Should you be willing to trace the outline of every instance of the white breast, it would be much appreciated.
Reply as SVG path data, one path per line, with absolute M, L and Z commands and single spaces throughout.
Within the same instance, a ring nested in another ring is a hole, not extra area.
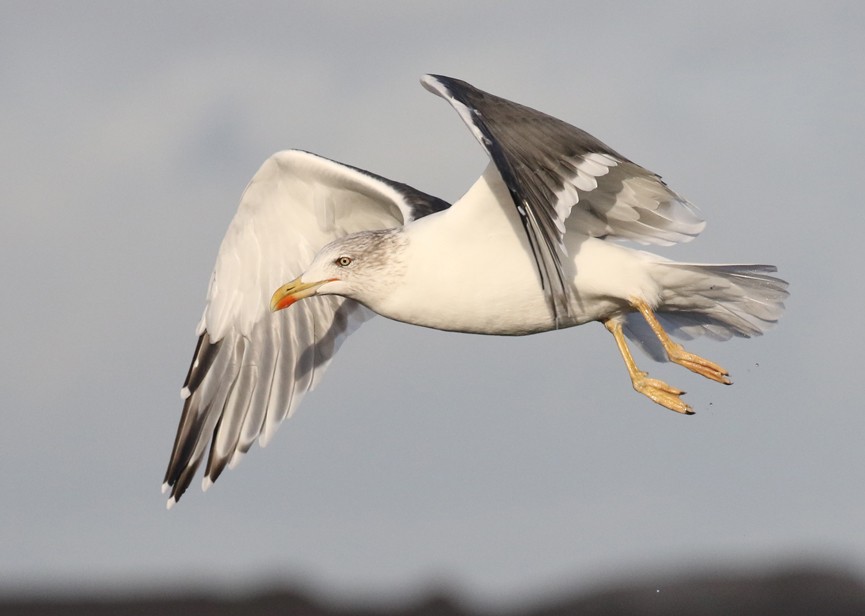
M 405 275 L 380 305 L 369 306 L 379 313 L 393 319 L 443 330 L 502 335 L 521 335 L 554 329 L 554 323 L 529 245 L 510 195 L 496 170 L 491 166 L 466 194 L 449 209 L 411 223 L 405 230 L 408 241 Z M 625 307 L 627 298 L 637 290 L 653 293 L 654 284 L 648 274 L 646 254 L 600 240 L 570 233 L 565 239 L 569 257 L 563 265 L 566 278 L 573 282 L 572 320 L 559 326 L 576 325 L 607 316 Z

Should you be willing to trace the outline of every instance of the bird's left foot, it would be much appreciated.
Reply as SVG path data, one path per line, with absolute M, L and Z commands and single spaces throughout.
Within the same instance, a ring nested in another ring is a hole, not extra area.
M 656 403 L 670 410 L 680 413 L 689 415 L 694 413 L 691 407 L 680 398 L 685 392 L 660 380 L 648 377 L 647 373 L 642 371 L 638 371 L 631 375 L 633 388 L 638 392 L 646 396 Z

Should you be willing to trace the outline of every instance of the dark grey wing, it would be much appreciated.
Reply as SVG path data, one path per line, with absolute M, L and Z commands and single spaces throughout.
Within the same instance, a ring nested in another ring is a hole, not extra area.
M 309 298 L 286 311 L 270 312 L 270 295 L 283 284 L 301 274 L 321 247 L 341 236 L 367 229 L 395 227 L 449 206 L 446 202 L 399 183 L 303 151 L 280 151 L 265 162 L 248 185 L 219 250 L 208 293 L 206 307 L 197 331 L 199 339 L 182 392 L 184 406 L 163 486 L 170 491 L 169 506 L 176 502 L 187 488 L 208 450 L 203 486 L 208 487 L 229 464 L 234 465 L 257 439 L 265 445 L 282 420 L 293 412 L 304 394 L 315 386 L 343 339 L 374 314 L 355 301 L 335 296 Z
M 482 91 L 463 81 L 443 76 L 427 75 L 421 81 L 425 88 L 445 99 L 452 105 L 491 158 L 510 192 L 533 251 L 542 285 L 547 292 L 554 315 L 568 314 L 569 306 L 561 265 L 564 233 L 570 230 L 591 236 L 627 239 L 642 243 L 667 244 L 691 240 L 705 227 L 693 206 L 670 190 L 658 176 L 633 163 L 584 131 L 546 114 Z

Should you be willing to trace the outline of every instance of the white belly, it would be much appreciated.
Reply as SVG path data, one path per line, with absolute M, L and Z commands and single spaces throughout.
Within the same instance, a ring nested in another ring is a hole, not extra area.
M 387 317 L 437 329 L 485 334 L 520 335 L 550 330 L 556 327 L 526 236 L 508 194 L 495 196 L 507 199 L 508 208 L 489 203 L 491 191 L 485 183 L 479 188 L 477 183 L 469 193 L 486 191 L 487 202 L 480 203 L 465 198 L 448 210 L 417 221 L 406 228 L 410 248 L 404 277 L 387 299 L 372 308 Z M 571 318 L 558 327 L 567 327 L 606 318 L 628 310 L 628 298 L 638 296 L 653 301 L 659 290 L 651 277 L 652 255 L 601 240 L 568 233 L 565 240 L 568 256 L 563 264 L 566 279 L 572 284 Z

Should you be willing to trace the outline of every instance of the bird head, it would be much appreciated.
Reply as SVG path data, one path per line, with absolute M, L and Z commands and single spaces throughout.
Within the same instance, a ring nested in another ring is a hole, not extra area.
M 302 299 L 315 295 L 339 295 L 355 299 L 367 304 L 400 270 L 399 248 L 404 244 L 400 228 L 387 230 L 365 231 L 340 238 L 322 248 L 302 275 L 277 289 L 271 299 L 271 311 L 279 311 Z

